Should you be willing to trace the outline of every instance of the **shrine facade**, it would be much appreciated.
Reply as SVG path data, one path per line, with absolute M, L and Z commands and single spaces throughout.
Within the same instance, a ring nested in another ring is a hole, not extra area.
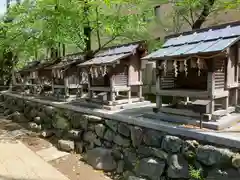
M 145 60 L 156 61 L 157 76 L 156 91 L 156 98 L 157 108 L 160 112 L 195 117 L 199 117 L 203 112 L 210 121 L 213 114 L 220 114 L 223 116 L 235 111 L 235 107 L 239 103 L 238 99 L 239 91 L 239 73 L 240 51 L 240 21 L 235 22 L 183 33 L 167 36 L 164 44 L 162 48 L 144 57 Z M 168 99 L 167 105 L 163 103 Z
M 137 42 L 135 43 L 127 44 L 119 46 L 111 47 L 105 49 L 96 54 L 93 59 L 85 62 L 78 65 L 81 70 L 83 76 L 82 79 L 88 77 L 88 97 L 91 102 L 109 105 L 128 104 L 126 103 L 138 102 L 143 100 L 142 93 L 142 81 L 141 58 L 146 52 L 145 43 L 141 42 Z

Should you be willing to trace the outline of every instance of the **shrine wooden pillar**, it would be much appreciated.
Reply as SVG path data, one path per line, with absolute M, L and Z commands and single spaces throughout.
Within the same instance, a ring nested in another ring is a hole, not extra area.
M 110 100 L 112 105 L 114 105 L 116 100 L 116 94 L 114 93 L 116 93 L 114 89 L 115 81 L 114 83 L 115 79 L 115 76 L 113 75 L 111 76 L 110 77 L 110 93 L 109 91 L 110 95 Z
M 92 99 L 93 97 L 93 92 L 91 90 L 91 86 L 92 80 L 91 82 L 92 76 L 92 75 L 88 73 L 88 98 Z
M 65 89 L 64 87 L 65 91 L 65 96 L 68 97 L 69 95 L 69 90 L 68 83 L 69 85 L 68 81 L 69 83 L 68 78 L 69 77 L 64 77 L 64 85 Z
M 239 87 L 238 89 L 239 85 L 239 71 L 240 55 L 240 41 L 236 46 L 237 50 L 236 48 L 235 66 L 236 72 L 235 72 L 236 74 L 235 81 L 237 85 L 237 88 L 234 89 L 233 100 L 234 102 L 233 103 L 235 106 L 238 105 L 239 101 L 238 103 L 239 93 Z
M 138 96 L 141 100 L 142 98 L 142 69 L 140 69 L 139 72 L 139 83 L 140 81 L 139 87 Z
M 214 73 L 215 65 L 214 61 L 213 59 L 210 63 L 209 61 L 209 65 L 212 67 L 209 67 L 209 69 L 207 79 L 207 88 L 210 99 L 210 114 L 212 114 L 215 110 L 214 96 L 215 84 L 215 71 Z
M 158 61 L 156 61 L 156 103 L 157 109 L 161 109 L 162 107 L 162 96 L 160 96 L 160 93 L 159 95 L 161 88 L 161 70 L 159 68 L 160 62 Z

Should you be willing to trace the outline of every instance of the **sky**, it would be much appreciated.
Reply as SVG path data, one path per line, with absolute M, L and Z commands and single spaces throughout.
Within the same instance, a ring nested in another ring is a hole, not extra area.
M 6 0 L 0 0 L 0 15 L 4 14 L 6 10 Z M 11 4 L 12 4 L 16 3 L 16 0 L 11 0 Z
M 6 0 L 0 0 L 0 14 L 2 15 L 6 10 Z

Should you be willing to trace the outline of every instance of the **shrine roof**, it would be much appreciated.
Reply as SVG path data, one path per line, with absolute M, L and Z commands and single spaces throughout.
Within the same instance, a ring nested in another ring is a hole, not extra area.
M 70 54 L 65 56 L 61 58 L 61 61 L 56 64 L 53 65 L 46 68 L 47 69 L 55 69 L 68 68 L 70 65 L 77 64 L 83 61 L 84 60 L 84 56 L 83 53 L 77 53 L 75 54 Z
M 35 61 L 29 62 L 24 68 L 19 71 L 20 72 L 30 72 L 39 70 L 44 69 L 55 64 L 59 62 L 59 60 L 53 61 L 48 60 L 50 59 L 46 59 L 42 61 L 35 60 L 37 61 Z
M 146 56 L 142 59 L 154 60 L 169 59 L 175 57 L 179 57 L 189 55 L 203 54 L 210 53 L 216 53 L 220 52 L 224 50 L 235 43 L 240 40 L 240 20 L 235 22 L 229 23 L 207 28 L 205 28 L 193 31 L 190 31 L 178 34 L 170 35 L 165 38 L 165 42 L 162 47 L 158 50 Z
M 137 43 L 127 44 L 119 46 L 111 47 L 108 48 L 101 51 L 94 56 L 94 58 L 87 61 L 78 65 L 78 66 L 82 66 L 99 65 L 103 65 L 116 63 L 117 61 L 129 56 L 135 53 L 137 48 L 141 45 L 140 44 L 139 42 Z
M 21 69 L 17 72 L 28 72 L 32 71 L 36 68 L 38 67 L 41 62 L 37 60 L 29 62 L 28 62 L 26 66 L 25 66 Z

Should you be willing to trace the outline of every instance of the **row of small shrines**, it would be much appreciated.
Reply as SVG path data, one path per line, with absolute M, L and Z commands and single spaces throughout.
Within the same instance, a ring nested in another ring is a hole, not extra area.
M 148 60 L 141 60 L 147 54 L 147 47 L 145 42 L 134 42 L 136 43 L 126 44 L 115 47 L 111 47 L 99 53 L 92 59 L 85 61 L 82 53 L 68 55 L 53 62 L 45 60 L 41 62 L 37 61 L 32 62 L 22 69 L 15 73 L 15 80 L 14 85 L 23 87 L 26 89 L 28 88 L 32 94 L 38 94 L 45 95 L 44 91 L 49 92 L 58 97 L 68 97 L 76 93 L 80 96 L 84 95 L 83 92 L 89 91 L 93 88 L 95 92 L 101 92 L 103 91 L 113 93 L 113 97 L 118 95 L 121 90 L 124 92 L 131 92 L 128 98 L 131 98 L 132 94 L 142 99 L 141 89 L 142 83 L 142 71 Z M 175 72 L 174 76 L 177 77 L 178 72 L 185 72 L 187 77 L 188 68 L 197 68 L 199 72 L 206 67 L 204 59 L 196 58 L 191 59 L 175 60 L 166 60 L 162 61 L 159 69 L 163 69 L 163 75 L 167 72 L 173 71 Z M 111 94 L 106 99 L 111 99 Z M 136 89 L 133 93 L 131 88 Z M 92 93 L 87 93 L 92 97 Z
M 200 100 L 204 100 L 208 107 L 206 112 L 211 114 L 216 110 L 215 100 L 219 99 L 223 99 L 224 108 L 227 109 L 231 100 L 231 105 L 236 104 L 236 99 L 238 99 L 238 86 L 239 72 L 240 50 L 239 40 L 240 36 L 240 21 L 235 22 L 183 33 L 167 36 L 166 41 L 160 49 L 150 54 L 147 54 L 147 45 L 145 41 L 137 42 L 106 48 L 99 52 L 91 59 L 86 60 L 83 54 L 74 54 L 66 56 L 54 62 L 51 61 L 33 62 L 15 74 L 15 79 L 14 86 L 20 86 L 28 89 L 32 89 L 32 93 L 39 94 L 47 94 L 44 92 L 50 92 L 50 94 L 58 97 L 62 96 L 67 97 L 78 94 L 79 97 L 83 97 L 85 93 L 88 98 L 97 102 L 103 102 L 111 105 L 125 103 L 143 101 L 142 87 L 143 85 L 142 78 L 142 72 L 146 64 L 151 61 L 156 63 L 156 101 L 158 109 L 166 109 L 166 106 L 162 107 L 162 96 L 172 96 L 171 108 L 181 107 L 176 105 L 178 102 L 177 97 L 184 97 L 187 101 L 187 108 L 189 99 Z M 229 100 L 230 95 L 235 97 Z

